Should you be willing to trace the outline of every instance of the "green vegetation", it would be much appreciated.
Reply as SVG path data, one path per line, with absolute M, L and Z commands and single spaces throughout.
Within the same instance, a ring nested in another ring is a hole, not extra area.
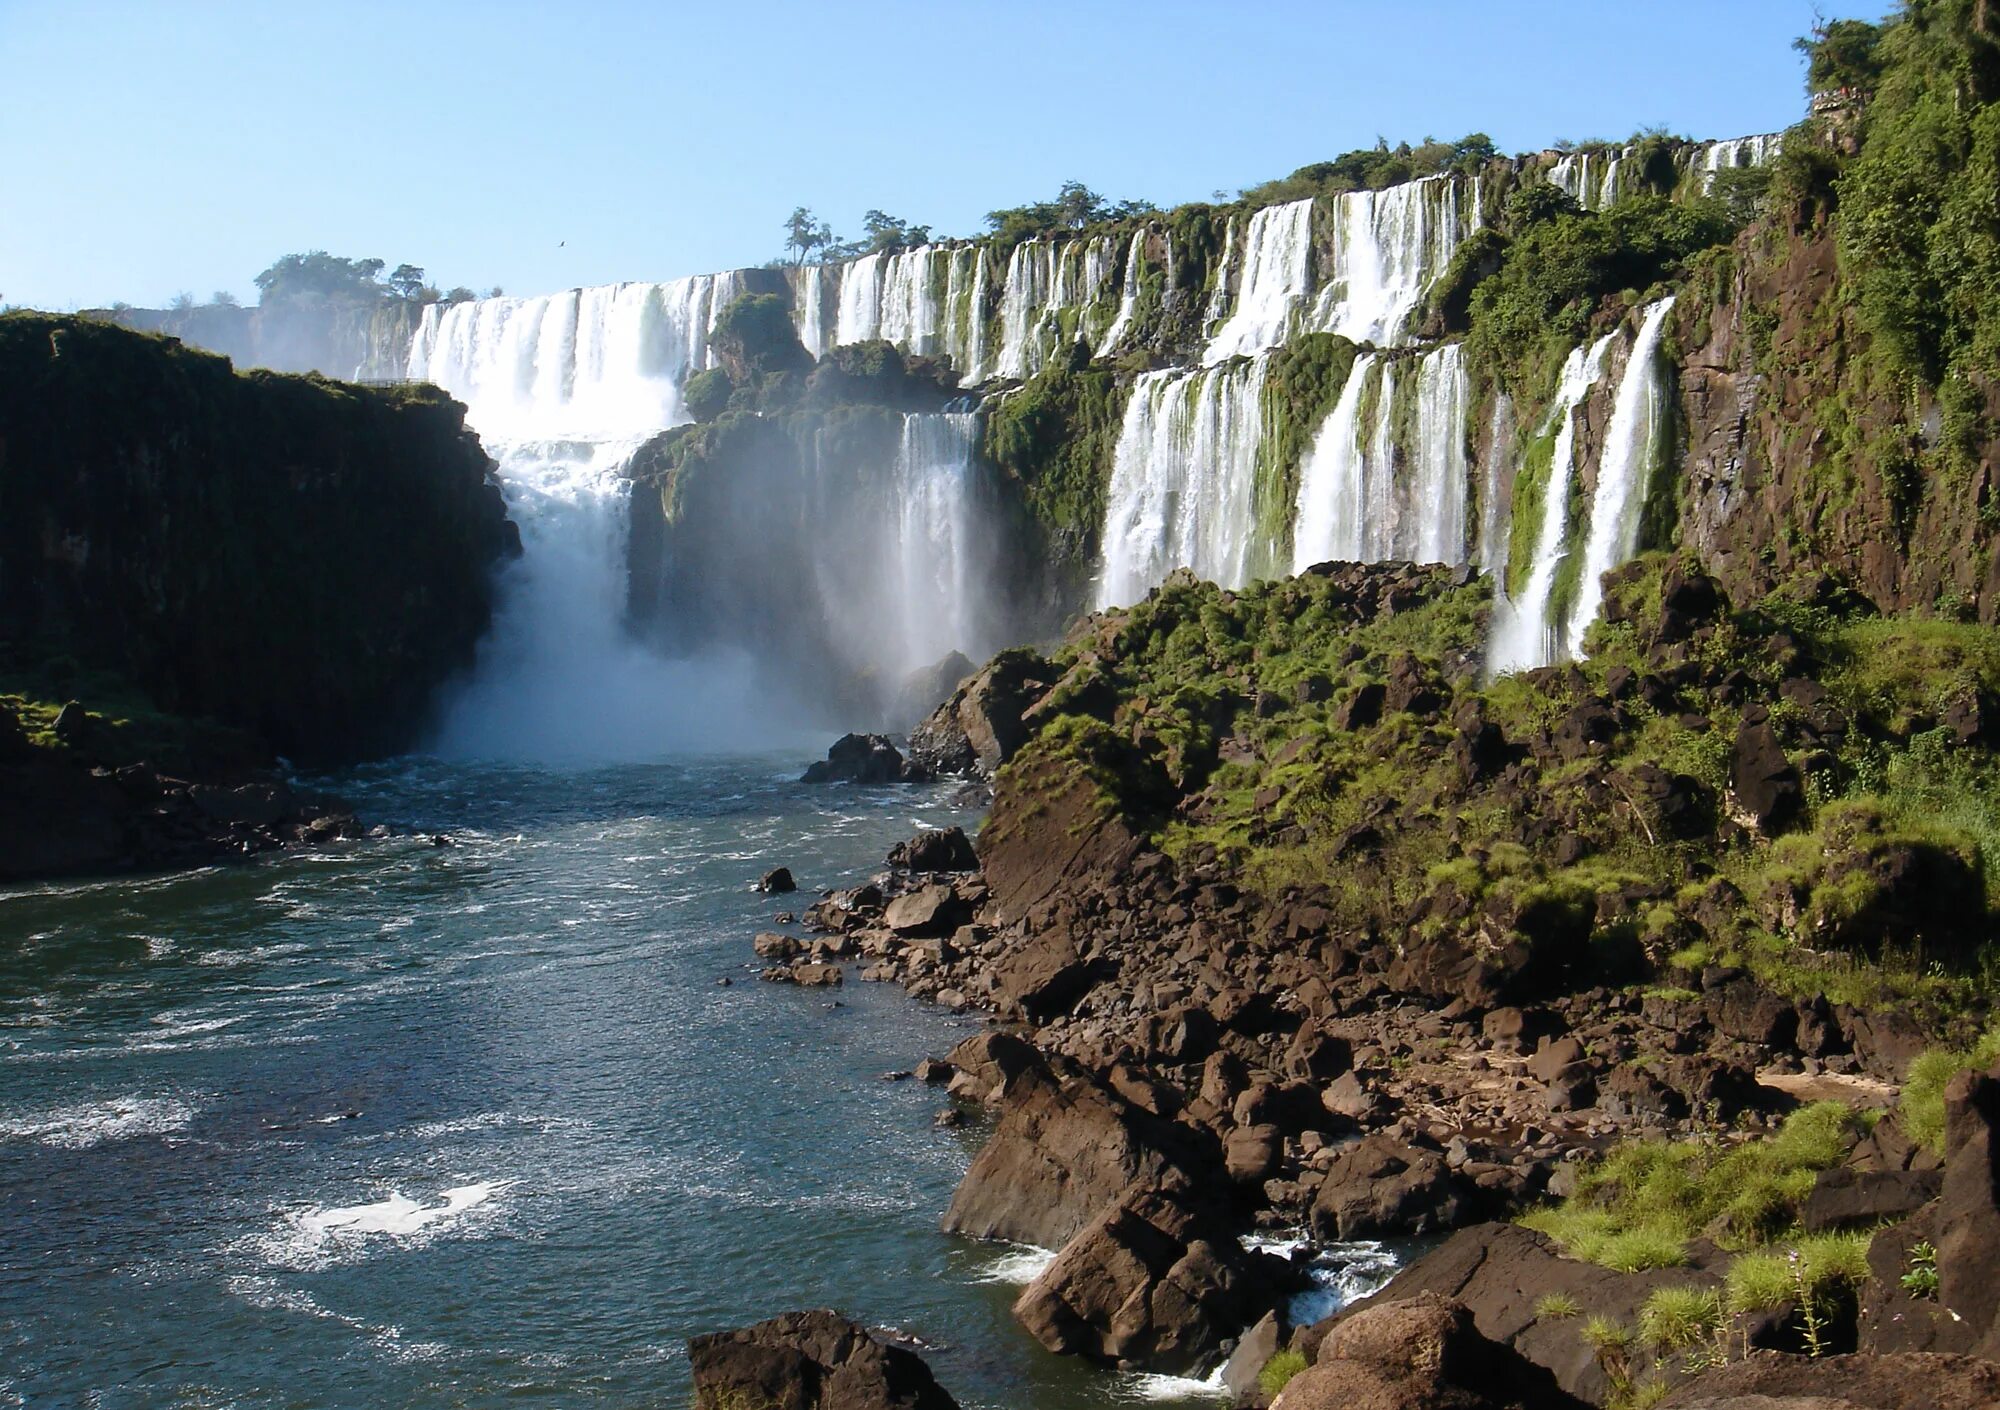
M 1940 1277 L 1937 1265 L 1937 1250 L 1928 1240 L 1920 1240 L 1911 1248 L 1907 1270 L 1899 1278 L 1900 1284 L 1913 1299 L 1935 1301 L 1939 1296 Z
M 328 303 L 363 304 L 398 301 L 422 304 L 476 297 L 470 289 L 455 289 L 447 296 L 428 283 L 424 269 L 404 262 L 384 279 L 380 277 L 386 262 L 378 258 L 350 259 L 315 251 L 285 255 L 256 276 L 254 281 L 264 305 Z M 219 293 L 212 302 L 220 306 L 226 302 Z
M 1298 1373 L 1306 1369 L 1307 1363 L 1303 1352 L 1289 1348 L 1278 1351 L 1270 1358 L 1259 1373 L 1258 1384 L 1267 1400 L 1274 1400 Z
M 1281 572 L 1290 561 L 1292 522 L 1296 506 L 1301 465 L 1314 437 L 1340 397 L 1359 350 L 1350 340 L 1335 334 L 1309 333 L 1292 340 L 1271 355 L 1263 389 L 1264 433 L 1259 444 L 1254 508 L 1257 542 L 1265 547 L 1271 569 Z
M 1538 1320 L 1552 1321 L 1567 1320 L 1580 1315 L 1581 1307 L 1574 1297 L 1566 1293 L 1552 1292 L 1541 1297 L 1535 1305 L 1534 1314 Z
M 1684 1286 L 1658 1289 L 1647 1298 L 1638 1315 L 1639 1337 L 1654 1350 L 1670 1352 L 1685 1351 L 1712 1340 L 1724 1322 L 1722 1296 L 1712 1288 Z
M 1053 200 L 991 211 L 986 218 L 995 252 L 1003 258 L 1016 245 L 1025 240 L 1051 234 L 1074 232 L 1097 223 L 1124 220 L 1157 213 L 1157 208 L 1145 200 L 1110 201 L 1079 181 L 1064 182 Z
M 1400 143 L 1392 148 L 1383 138 L 1372 148 L 1351 150 L 1331 160 L 1305 165 L 1284 178 L 1248 188 L 1240 194 L 1245 203 L 1253 208 L 1311 197 L 1330 196 L 1358 190 L 1378 189 L 1420 178 L 1452 172 L 1471 173 L 1498 154 L 1493 142 L 1485 133 L 1473 133 L 1455 142 L 1441 142 L 1427 136 L 1421 144 Z
M 1011 486 L 1026 521 L 1029 560 L 1052 567 L 1053 581 L 1076 593 L 1094 564 L 1117 441 L 1130 388 L 1109 371 L 1058 360 L 1000 402 L 985 419 L 983 453 Z
M 1929 1049 L 1912 1062 L 1900 1095 L 1899 1116 L 1904 1130 L 1911 1140 L 1940 1155 L 1944 1154 L 1946 1133 L 1944 1091 L 1952 1077 L 1964 1070 L 1986 1071 L 2000 1060 L 2000 1026 L 1992 1027 L 1966 1048 L 1941 1047 Z

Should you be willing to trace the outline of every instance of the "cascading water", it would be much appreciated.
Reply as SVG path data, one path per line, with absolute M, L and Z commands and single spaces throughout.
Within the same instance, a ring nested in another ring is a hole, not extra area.
M 1570 618 L 1567 646 L 1570 655 L 1581 655 L 1585 633 L 1602 605 L 1602 574 L 1626 561 L 1637 551 L 1646 496 L 1659 454 L 1668 396 L 1667 381 L 1658 355 L 1664 323 L 1675 302 L 1671 296 L 1647 307 L 1615 398 L 1591 508 L 1578 599 Z
M 1620 194 L 1620 176 L 1625 154 L 1623 149 L 1585 150 L 1566 154 L 1548 170 L 1547 179 L 1568 194 L 1586 209 L 1598 210 L 1613 204 Z
M 1727 169 L 1754 167 L 1765 165 L 1779 155 L 1783 146 L 1783 133 L 1758 135 L 1708 143 L 1702 151 L 1698 166 L 1701 194 L 1706 194 L 1712 189 L 1718 172 Z
M 797 273 L 795 298 L 799 312 L 798 326 L 801 343 L 815 360 L 824 355 L 829 345 L 824 318 L 824 294 L 825 268 L 819 265 L 808 265 Z
M 1498 673 L 1543 665 L 1554 659 L 1559 641 L 1559 624 L 1550 620 L 1557 575 L 1569 549 L 1569 504 L 1574 465 L 1576 409 L 1602 377 L 1611 336 L 1605 335 L 1586 349 L 1573 349 L 1563 367 L 1556 401 L 1543 435 L 1554 434 L 1550 464 L 1543 488 L 1542 513 L 1531 555 L 1527 581 L 1518 600 L 1503 595 L 1498 603 L 1488 659 L 1488 670 Z
M 1112 322 L 1098 341 L 1094 351 L 1096 356 L 1104 357 L 1115 351 L 1133 323 L 1141 289 L 1141 277 L 1146 231 L 1142 228 L 1135 232 L 1128 247 L 1121 288 L 1120 301 Z
M 895 608 L 900 625 L 898 673 L 904 676 L 957 650 L 981 659 L 995 646 L 980 609 L 991 568 L 989 553 L 992 539 L 980 519 L 977 490 L 971 479 L 979 416 L 971 412 L 906 413 L 891 495 L 899 522 Z
M 1401 415 L 1397 363 L 1367 353 L 1357 359 L 1338 402 L 1320 429 L 1302 465 L 1294 535 L 1294 572 L 1325 559 L 1369 562 L 1395 559 L 1456 564 L 1465 560 L 1465 516 L 1469 471 L 1464 432 L 1468 388 L 1457 344 L 1432 349 L 1418 361 L 1409 417 Z M 1361 412 L 1372 391 L 1374 414 L 1364 427 Z
M 1311 225 L 1314 201 L 1307 199 L 1259 209 L 1251 218 L 1244 241 L 1241 278 L 1231 315 L 1213 334 L 1203 357 L 1208 365 L 1278 346 L 1294 328 L 1300 305 L 1310 290 Z
M 651 433 L 685 419 L 678 388 L 684 376 L 709 365 L 708 336 L 715 317 L 739 286 L 735 276 L 721 274 L 656 285 L 619 285 L 528 299 L 490 299 L 428 308 L 408 354 L 410 375 L 431 381 L 468 403 L 468 419 L 493 455 L 510 514 L 521 530 L 523 552 L 503 585 L 500 611 L 474 677 L 448 701 L 438 748 L 458 756 L 525 758 L 643 757 L 666 747 L 749 747 L 769 738 L 753 727 L 746 672 L 738 665 L 710 661 L 697 670 L 670 665 L 633 643 L 623 632 L 630 490 L 619 472 Z
M 1392 345 L 1403 342 L 1405 326 L 1434 279 L 1446 268 L 1464 235 L 1459 214 L 1458 180 L 1432 177 L 1376 191 L 1351 192 L 1337 198 L 1337 239 L 1333 273 L 1318 295 L 1310 321 L 1315 330 L 1340 334 L 1356 341 Z
M 1191 372 L 1162 371 L 1142 374 L 1132 391 L 1117 444 L 1104 539 L 1104 567 L 1098 590 L 1098 604 L 1106 606 L 1138 600 L 1175 567 L 1188 566 L 1204 578 L 1234 587 L 1246 581 L 1250 568 L 1254 491 L 1266 358 Z

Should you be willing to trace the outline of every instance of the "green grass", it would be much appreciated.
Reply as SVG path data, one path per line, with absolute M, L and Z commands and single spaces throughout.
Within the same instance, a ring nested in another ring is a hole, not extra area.
M 1539 1299 L 1535 1305 L 1534 1314 L 1538 1320 L 1553 1321 L 1573 1319 L 1581 1314 L 1581 1307 L 1574 1297 L 1566 1293 L 1552 1292 Z
M 1276 1352 L 1265 1364 L 1259 1373 L 1258 1383 L 1267 1400 L 1275 1399 L 1298 1373 L 1306 1369 L 1307 1363 L 1303 1352 L 1288 1348 Z
M 1640 1309 L 1638 1319 L 1639 1335 L 1648 1346 L 1661 1351 L 1683 1351 L 1711 1340 L 1723 1324 L 1724 1308 L 1722 1295 L 1713 1288 L 1684 1286 L 1658 1289 L 1650 1295 Z
M 1937 1047 L 1926 1051 L 1911 1063 L 1900 1097 L 1899 1114 L 1904 1132 L 1913 1141 L 1942 1156 L 1946 1137 L 1944 1091 L 1952 1077 L 1962 1070 L 1986 1070 L 2000 1059 L 2000 1025 L 1994 1026 L 1967 1048 Z
M 1633 1341 L 1632 1329 L 1612 1318 L 1600 1315 L 1593 1315 L 1586 1319 L 1581 1330 L 1581 1335 L 1586 1344 L 1600 1354 L 1608 1352 L 1622 1352 L 1630 1348 Z

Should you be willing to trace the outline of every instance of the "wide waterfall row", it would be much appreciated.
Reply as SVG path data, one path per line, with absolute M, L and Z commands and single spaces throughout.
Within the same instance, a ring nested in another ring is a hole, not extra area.
M 663 284 L 630 283 L 567 291 L 535 298 L 495 298 L 426 307 L 406 358 L 407 376 L 435 383 L 468 404 L 470 422 L 488 437 L 565 436 L 594 441 L 642 435 L 686 420 L 679 393 L 684 377 L 711 365 L 708 337 L 718 314 L 740 290 L 740 276 L 732 273 L 691 277 Z
M 1619 147 L 1596 147 L 1567 153 L 1554 162 L 1546 172 L 1547 180 L 1565 191 L 1587 209 L 1600 210 L 1637 191 L 1646 175 L 1640 171 L 1636 144 Z M 1673 189 L 1707 195 L 1720 171 L 1766 165 L 1782 150 L 1782 134 L 1766 134 L 1675 148 Z

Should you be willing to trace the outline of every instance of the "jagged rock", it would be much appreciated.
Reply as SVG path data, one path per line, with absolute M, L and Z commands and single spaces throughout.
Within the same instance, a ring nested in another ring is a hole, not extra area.
M 1935 1170 L 1864 1171 L 1845 1166 L 1820 1172 L 1799 1213 L 1802 1226 L 1814 1232 L 1850 1227 L 1872 1227 L 1909 1216 L 1938 1196 L 1942 1186 L 1942 1173 Z
M 1805 795 L 1800 777 L 1789 761 L 1767 717 L 1752 720 L 1754 712 L 1746 711 L 1736 736 L 1731 771 L 1731 788 L 1738 806 L 1765 832 L 1779 832 L 1798 816 Z
M 1318 1330 L 1314 1363 L 1294 1377 L 1274 1403 L 1274 1410 L 1517 1410 L 1582 1410 L 1582 1403 L 1558 1388 L 1548 1372 L 1480 1334 L 1466 1306 L 1435 1294 L 1425 1293 L 1398 1300 L 1379 1300 Z
M 1576 1319 L 1539 1319 L 1536 1308 L 1549 1293 L 1566 1295 L 1588 1313 L 1631 1326 L 1645 1300 L 1662 1287 L 1716 1288 L 1721 1280 L 1715 1273 L 1695 1266 L 1627 1274 L 1562 1256 L 1550 1239 L 1512 1224 L 1489 1223 L 1463 1229 L 1395 1276 L 1379 1293 L 1356 1304 L 1357 1309 L 1431 1293 L 1460 1302 L 1470 1311 L 1480 1335 L 1509 1347 L 1553 1376 L 1563 1394 L 1601 1406 L 1612 1391 L 1599 1358 L 1580 1335 Z M 1300 1334 L 1310 1344 L 1327 1324 Z M 1646 1367 L 1635 1363 L 1634 1378 Z
M 758 891 L 770 894 L 790 893 L 797 889 L 796 883 L 790 870 L 780 866 L 764 874 L 758 884 Z
M 1464 1203 L 1457 1179 L 1439 1152 L 1416 1148 L 1387 1135 L 1375 1134 L 1340 1152 L 1329 1167 L 1314 1199 L 1310 1218 L 1314 1230 L 1321 1238 L 1366 1238 L 1380 1235 L 1435 1232 L 1457 1224 Z
M 913 672 L 902 683 L 896 710 L 896 726 L 902 728 L 929 716 L 978 670 L 976 664 L 959 651 L 953 651 L 932 665 Z
M 1238 1185 L 1259 1188 L 1277 1173 L 1284 1148 L 1284 1134 L 1277 1126 L 1269 1124 L 1241 1125 L 1230 1131 L 1224 1142 L 1225 1167 L 1230 1179 Z
M 993 967 L 991 972 L 996 994 L 1003 1000 L 1002 1012 L 1016 1014 L 1034 1022 L 1044 1022 L 1071 1010 L 1098 979 L 1097 967 L 1081 958 L 1065 935 L 1051 931 L 1007 952 Z
M 980 774 L 988 777 L 1026 742 L 1030 732 L 1022 716 L 1048 692 L 1056 677 L 1049 662 L 1030 651 L 1002 652 L 964 683 L 909 736 L 912 762 L 934 776 Z
M 1044 1347 L 1059 1354 L 1078 1354 L 1106 1364 L 1133 1364 L 1168 1373 L 1195 1371 L 1216 1361 L 1227 1339 L 1274 1308 L 1287 1285 L 1277 1261 L 1245 1250 L 1226 1225 L 1172 1192 L 1135 1185 L 1087 1225 L 1018 1297 L 1013 1313 Z
M 905 938 L 927 937 L 938 938 L 948 937 L 971 918 L 971 909 L 949 885 L 931 884 L 899 897 L 888 903 L 883 916 L 884 923 L 891 932 Z
M 948 1232 L 1061 1249 L 1113 1200 L 1135 1185 L 1143 1189 L 1216 1187 L 1224 1177 L 1218 1157 L 1185 1127 L 1153 1117 L 1087 1078 L 1023 1080 L 1010 1093 L 995 1130 L 955 1192 L 941 1226 Z
M 1051 1080 L 1045 1063 L 1033 1046 L 1013 1034 L 1002 1032 L 983 1032 L 964 1039 L 947 1054 L 946 1063 L 956 1071 L 947 1079 L 954 1094 L 982 1101 L 995 1101 L 1010 1094 L 1021 1080 Z
M 936 1382 L 925 1362 L 913 1352 L 880 1341 L 864 1328 L 830 1309 L 791 1313 L 741 1330 L 694 1337 L 688 1343 L 696 1410 L 957 1410 L 956 1402 Z
M 1860 1350 L 1881 1352 L 1930 1351 L 1968 1353 L 2000 1361 L 2000 1206 L 2000 1065 L 1988 1073 L 1960 1072 L 1946 1087 L 1946 1151 L 1939 1197 L 1910 1218 L 1877 1234 L 1869 1248 L 1870 1279 L 1860 1292 Z M 1928 1243 L 1934 1251 L 1938 1283 L 1936 1300 L 1913 1298 L 1900 1280 L 1912 1267 L 1917 1244 Z
M 975 870 L 979 863 L 971 843 L 962 828 L 954 826 L 949 829 L 924 831 L 897 845 L 889 853 L 887 859 L 891 865 L 924 872 L 950 872 Z
M 1341 730 L 1351 732 L 1371 727 L 1380 720 L 1386 697 L 1386 687 L 1378 682 L 1368 682 L 1359 686 L 1350 697 L 1334 710 L 1334 724 Z
M 1286 1322 L 1282 1309 L 1267 1314 L 1239 1339 L 1222 1370 L 1222 1382 L 1237 1404 L 1248 1404 L 1255 1398 L 1259 1402 L 1259 1378 L 1264 1367 L 1283 1346 L 1286 1333 Z
M 760 932 L 753 939 L 752 945 L 753 951 L 759 958 L 774 960 L 789 960 L 803 953 L 805 948 L 802 942 L 794 937 L 776 932 Z
M 826 760 L 811 764 L 800 780 L 809 784 L 844 782 L 873 785 L 920 781 L 928 776 L 921 768 L 908 763 L 887 736 L 876 734 L 847 734 L 830 747 Z
M 2000 1403 L 2000 1365 L 1966 1356 L 1912 1353 L 1887 1355 L 1849 1354 L 1814 1359 L 1759 1351 L 1741 1362 L 1710 1370 L 1672 1392 L 1658 1404 L 1658 1410 L 1989 1410 Z
M 1668 571 L 1662 583 L 1660 612 L 1653 635 L 1661 642 L 1672 643 L 1684 640 L 1697 628 L 1719 615 L 1726 605 L 1716 582 L 1698 569 L 1681 562 Z
M 1026 756 L 1010 774 L 1011 786 L 997 794 L 993 810 L 978 837 L 977 850 L 1002 923 L 1021 921 L 1036 906 L 1070 885 L 1101 885 L 1103 878 L 1127 873 L 1144 847 L 1126 820 L 1102 808 L 1099 787 L 1077 761 L 1044 755 Z

